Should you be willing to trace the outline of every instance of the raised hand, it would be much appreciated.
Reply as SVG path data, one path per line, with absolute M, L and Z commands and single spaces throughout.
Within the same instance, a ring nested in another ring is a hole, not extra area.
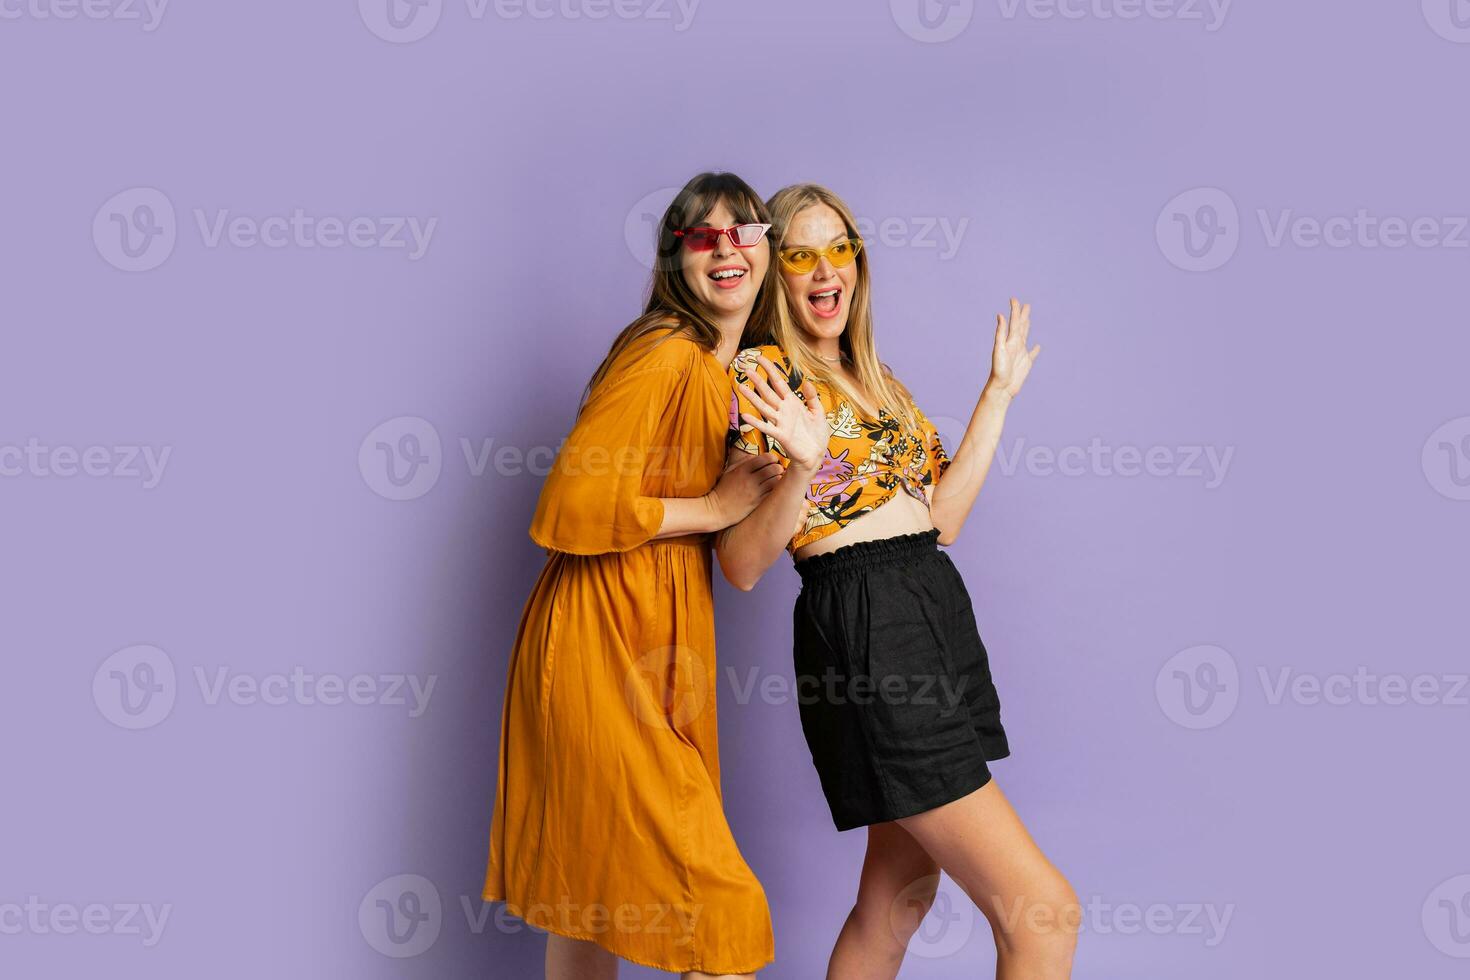
M 780 445 L 793 464 L 804 470 L 814 471 L 819 467 L 827 449 L 830 433 L 826 420 L 826 411 L 815 388 L 809 380 L 803 379 L 800 396 L 791 390 L 781 369 L 763 355 L 756 355 L 755 360 L 765 370 L 765 377 L 755 373 L 749 375 L 753 385 L 739 385 L 742 391 L 763 417 L 742 411 L 740 418 Z
M 1028 350 L 1027 345 L 1030 323 L 1030 306 L 1011 298 L 1009 321 L 1004 314 L 997 314 L 997 325 L 990 376 L 985 387 L 985 391 L 1009 399 L 1019 393 L 1041 349 L 1039 344 Z

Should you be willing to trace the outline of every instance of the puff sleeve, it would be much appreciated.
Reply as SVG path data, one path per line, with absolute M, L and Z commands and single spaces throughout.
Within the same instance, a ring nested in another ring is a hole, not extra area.
M 573 430 L 563 444 L 544 483 L 529 533 L 538 545 L 556 551 L 585 555 L 627 551 L 644 543 L 656 535 L 663 523 L 663 504 L 658 496 L 644 496 L 645 469 L 652 463 L 660 420 L 667 414 L 686 376 L 678 364 L 665 357 L 636 362 L 622 373 L 599 384 L 583 406 Z
M 778 345 L 742 349 L 731 362 L 729 369 L 732 390 L 729 433 L 727 439 L 727 449 L 757 455 L 769 450 L 779 456 L 783 466 L 789 462 L 782 446 L 739 417 L 742 412 L 758 416 L 762 415 L 741 390 L 739 385 L 750 385 L 752 377 L 764 377 L 764 371 L 754 359 L 758 353 L 784 368 L 788 384 L 795 390 L 800 384 L 799 378 L 794 384 L 791 362 Z

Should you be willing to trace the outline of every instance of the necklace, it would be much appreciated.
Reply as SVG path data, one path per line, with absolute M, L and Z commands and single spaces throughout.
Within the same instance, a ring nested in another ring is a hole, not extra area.
M 839 362 L 843 359 L 843 355 L 840 352 L 836 357 L 827 357 L 829 356 L 819 354 L 818 356 L 825 361 L 832 363 Z

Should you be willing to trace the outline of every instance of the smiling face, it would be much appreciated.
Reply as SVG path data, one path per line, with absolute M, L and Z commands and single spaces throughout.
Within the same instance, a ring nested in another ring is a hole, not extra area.
M 684 279 L 696 297 L 719 319 L 746 317 L 754 306 L 772 260 L 769 235 L 750 248 L 736 248 L 728 235 L 722 235 L 711 251 L 697 251 L 686 246 L 681 246 L 681 266 Z M 740 223 L 727 204 L 721 200 L 711 212 L 693 224 L 700 226 L 727 228 Z
M 780 272 L 788 293 L 798 326 L 813 340 L 835 342 L 846 329 L 852 297 L 858 281 L 859 265 L 855 262 L 835 269 L 825 255 L 809 273 L 794 273 L 782 266 Z M 801 210 L 792 218 L 781 242 L 782 248 L 802 248 L 823 249 L 835 242 L 850 237 L 850 232 L 839 213 L 827 204 L 817 204 Z

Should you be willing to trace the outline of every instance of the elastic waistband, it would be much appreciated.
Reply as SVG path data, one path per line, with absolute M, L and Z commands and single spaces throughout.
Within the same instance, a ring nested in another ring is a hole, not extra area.
M 832 551 L 796 561 L 794 566 L 804 581 L 867 567 L 908 561 L 937 552 L 938 528 L 924 531 L 846 545 Z

